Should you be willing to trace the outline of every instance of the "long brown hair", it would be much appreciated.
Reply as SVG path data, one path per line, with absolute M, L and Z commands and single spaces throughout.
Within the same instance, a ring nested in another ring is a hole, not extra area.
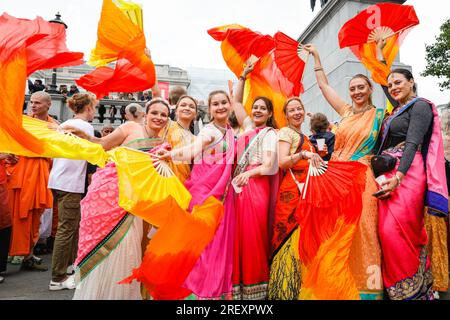
M 270 118 L 268 118 L 266 125 L 275 129 L 278 129 L 278 127 L 274 118 L 274 109 L 272 100 L 266 97 L 262 96 L 259 96 L 254 99 L 253 106 L 256 102 L 256 101 L 260 100 L 264 101 L 265 104 L 269 112 L 273 114 L 272 115 Z

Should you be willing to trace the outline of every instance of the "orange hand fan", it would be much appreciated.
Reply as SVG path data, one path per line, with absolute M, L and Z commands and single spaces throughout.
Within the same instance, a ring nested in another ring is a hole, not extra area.
M 349 255 L 353 239 L 362 211 L 362 194 L 365 188 L 365 183 L 367 166 L 357 162 L 329 162 L 316 169 L 310 166 L 302 197 L 296 212 L 300 230 L 299 250 L 300 260 L 304 266 L 304 271 L 301 298 L 306 299 L 359 299 L 358 291 L 349 267 Z
M 388 3 L 381 3 L 369 7 L 347 22 L 341 29 L 339 33 L 339 42 L 341 48 L 350 47 L 353 52 L 371 72 L 373 80 L 383 85 L 387 84 L 386 79 L 403 40 L 411 28 L 419 24 L 419 20 L 412 6 L 403 5 Z M 382 52 L 386 65 L 377 60 L 377 45 L 376 41 L 385 40 L 386 44 Z
M 275 60 L 279 68 L 285 77 L 289 79 L 291 82 L 300 86 L 299 92 L 303 92 L 302 80 L 305 68 L 310 54 L 303 48 L 303 45 L 281 32 L 277 32 L 274 36 L 276 46 L 275 51 Z

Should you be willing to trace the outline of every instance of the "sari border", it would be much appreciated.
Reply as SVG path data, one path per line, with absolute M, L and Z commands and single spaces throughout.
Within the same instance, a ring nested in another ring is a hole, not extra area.
M 432 292 L 433 278 L 432 274 L 431 269 L 426 267 L 427 261 L 427 249 L 428 248 L 424 247 L 421 252 L 420 257 L 420 262 L 418 270 L 416 274 L 411 277 L 405 278 L 399 281 L 392 286 L 387 288 L 386 289 L 390 300 L 429 300 L 433 293 Z
M 442 217 L 444 218 L 448 216 L 448 198 L 444 197 L 441 195 L 435 192 L 428 190 L 426 196 L 426 202 L 428 209 L 428 213 L 435 216 Z
M 122 241 L 128 232 L 132 224 L 134 218 L 131 214 L 127 213 L 110 233 L 89 253 L 83 259 L 76 268 L 77 277 L 79 281 L 76 282 L 81 282 L 103 261 L 111 254 Z

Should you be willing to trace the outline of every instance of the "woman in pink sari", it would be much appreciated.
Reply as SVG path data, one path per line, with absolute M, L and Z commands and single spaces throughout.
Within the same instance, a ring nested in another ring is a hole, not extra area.
M 235 154 L 235 141 L 233 131 L 228 122 L 229 117 L 232 110 L 230 98 L 225 91 L 215 91 L 210 94 L 208 104 L 210 113 L 213 120 L 201 130 L 195 142 L 188 146 L 170 151 L 162 151 L 159 156 L 163 159 L 171 159 L 177 161 L 195 161 L 190 178 L 184 183 L 192 195 L 192 200 L 188 210 L 192 210 L 194 206 L 203 204 L 208 197 L 213 196 L 224 202 L 224 216 L 212 242 L 205 249 L 184 283 L 184 287 L 193 293 L 188 299 L 232 299 L 233 244 L 235 224 L 234 207 L 234 195 L 231 185 L 232 170 Z
M 143 221 L 119 207 L 119 196 L 118 177 L 115 163 L 111 162 L 104 168 L 96 172 L 93 177 L 87 195 L 81 203 L 81 217 L 79 237 L 78 254 L 75 264 L 76 268 L 77 287 L 74 296 L 74 300 L 142 300 L 140 283 L 134 282 L 129 285 L 117 284 L 132 273 L 133 269 L 139 266 L 142 260 L 141 242 L 143 237 Z M 155 152 L 164 141 L 158 134 L 167 124 L 170 111 L 168 104 L 164 100 L 154 99 L 147 104 L 147 120 L 145 126 L 135 122 L 128 122 L 122 125 L 111 134 L 103 138 L 95 138 L 74 130 L 75 134 L 92 142 L 101 144 L 106 151 L 119 146 L 124 146 L 138 150 Z
M 385 178 L 379 196 L 379 226 L 383 257 L 382 266 L 384 284 L 391 300 L 424 300 L 433 299 L 432 286 L 433 282 L 427 245 L 429 237 L 426 232 L 424 212 L 432 218 L 444 217 L 448 215 L 448 193 L 445 175 L 443 144 L 439 118 L 435 107 L 432 103 L 415 95 L 415 84 L 411 72 L 405 69 L 397 69 L 392 71 L 388 79 L 388 88 L 390 96 L 398 103 L 391 115 L 385 119 L 382 128 L 379 153 L 383 153 L 380 159 L 393 165 L 380 165 L 381 161 L 373 161 L 374 171 Z M 432 219 L 436 228 L 445 228 L 443 221 Z
M 269 278 L 270 243 L 269 236 L 269 229 L 270 213 L 274 211 L 278 189 L 278 177 L 277 136 L 273 115 L 273 105 L 271 100 L 265 97 L 257 97 L 253 103 L 251 116 L 248 115 L 242 103 L 246 77 L 253 70 L 253 65 L 248 65 L 240 78 L 234 100 L 234 111 L 240 127 L 244 128 L 244 132 L 239 138 L 237 144 L 237 165 L 233 175 L 234 179 L 233 183 L 237 188 L 235 200 L 236 226 L 234 253 L 233 288 L 233 299 L 238 300 L 263 300 L 267 298 Z

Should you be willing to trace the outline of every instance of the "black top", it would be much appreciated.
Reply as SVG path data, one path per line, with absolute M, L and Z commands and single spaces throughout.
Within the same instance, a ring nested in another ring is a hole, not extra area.
M 335 141 L 335 135 L 331 132 L 325 132 L 321 133 L 318 133 L 310 137 L 310 142 L 316 146 L 317 146 L 317 139 L 325 139 L 325 143 L 327 146 L 328 152 L 327 156 L 323 157 L 324 162 L 325 161 L 330 161 L 332 155 L 334 151 Z
M 383 150 L 394 147 L 403 142 L 406 142 L 404 151 L 398 171 L 406 175 L 414 159 L 416 153 L 420 146 L 426 142 L 425 138 L 429 132 L 433 121 L 433 115 L 432 110 L 429 104 L 422 100 L 418 100 L 407 110 L 393 120 L 392 121 L 388 135 L 382 149 Z

